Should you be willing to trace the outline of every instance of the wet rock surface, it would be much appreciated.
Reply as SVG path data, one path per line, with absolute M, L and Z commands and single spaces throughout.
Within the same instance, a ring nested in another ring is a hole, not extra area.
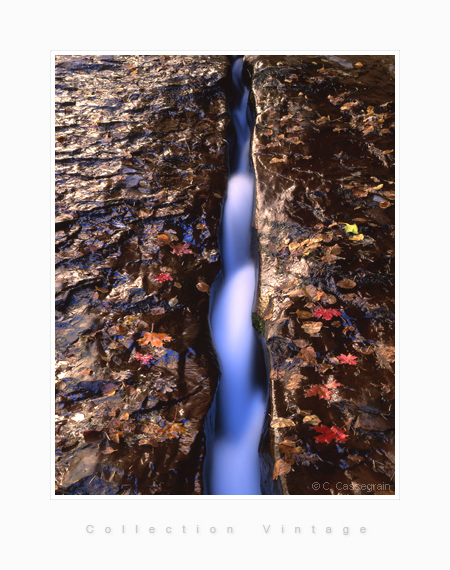
M 203 422 L 214 395 L 218 372 L 208 326 L 209 288 L 220 268 L 216 234 L 227 177 L 226 148 L 227 111 L 224 92 L 228 63 L 225 56 L 57 56 L 56 67 L 56 493 L 81 495 L 180 494 L 201 494 L 204 447 Z
M 265 337 L 271 360 L 271 394 L 270 427 L 265 443 L 276 464 L 272 476 L 283 494 L 392 494 L 394 490 L 394 230 L 395 213 L 394 172 L 394 56 L 246 56 L 245 61 L 252 79 L 252 97 L 257 120 L 251 145 L 257 185 L 257 201 L 255 221 L 260 247 L 260 286 L 257 317 L 265 322 Z

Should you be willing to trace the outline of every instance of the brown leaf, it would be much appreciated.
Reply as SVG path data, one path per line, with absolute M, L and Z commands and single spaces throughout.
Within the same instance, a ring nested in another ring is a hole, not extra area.
M 115 449 L 108 445 L 106 448 L 101 451 L 101 453 L 106 455 L 111 454 L 117 451 L 117 449 Z
M 319 333 L 323 325 L 323 323 L 321 322 L 307 321 L 301 325 L 302 327 L 308 334 L 313 335 Z
M 341 111 L 348 110 L 357 105 L 358 105 L 359 102 L 357 101 L 351 101 L 353 102 L 348 102 L 341 106 L 340 109 Z
M 298 373 L 293 373 L 290 377 L 285 387 L 289 390 L 293 390 L 297 389 L 300 385 L 302 380 L 307 378 L 303 375 Z
M 303 418 L 303 423 L 308 423 L 313 425 L 317 425 L 321 423 L 321 422 L 320 418 L 316 415 L 312 414 L 314 415 L 308 415 Z
M 307 319 L 312 317 L 313 316 L 311 312 L 309 311 L 305 311 L 297 310 L 296 313 L 299 318 L 303 319 Z
M 345 289 L 350 289 L 356 286 L 356 282 L 350 279 L 346 278 L 337 282 L 337 286 L 338 286 Z
M 123 435 L 123 431 L 118 432 L 116 431 L 109 431 L 109 439 L 116 443 L 120 443 L 120 436 Z
M 314 366 L 316 363 L 316 354 L 312 346 L 308 346 L 304 348 L 298 353 L 298 357 L 304 362 L 306 366 Z M 323 323 L 318 323 L 321 324 Z
M 199 291 L 207 293 L 210 289 L 209 285 L 203 282 L 199 282 L 196 286 Z
M 301 289 L 296 289 L 292 291 L 291 290 L 288 294 L 290 297 L 305 296 L 305 289 L 303 288 L 299 288 Z
M 273 428 L 283 428 L 288 427 L 295 426 L 295 424 L 291 419 L 285 418 L 279 418 L 281 417 L 274 419 L 271 421 L 270 427 Z
M 150 312 L 150 314 L 154 315 L 158 315 L 163 314 L 165 313 L 165 309 L 162 307 L 154 307 Z
M 115 384 L 111 383 L 107 383 L 102 386 L 102 391 L 103 395 L 107 396 L 111 396 L 114 395 L 118 388 L 119 387 Z
M 291 466 L 282 459 L 280 459 L 275 463 L 274 467 L 273 476 L 273 480 L 277 479 L 280 475 L 286 474 L 290 472 L 291 470 Z

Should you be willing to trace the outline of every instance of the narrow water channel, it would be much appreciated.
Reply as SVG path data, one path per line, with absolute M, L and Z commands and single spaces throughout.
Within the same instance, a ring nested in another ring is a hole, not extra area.
M 232 91 L 229 98 L 229 110 L 232 120 L 234 135 L 229 145 L 229 177 L 221 225 L 221 245 L 222 271 L 212 291 L 210 317 L 212 334 L 221 370 L 221 375 L 210 419 L 211 432 L 208 436 L 205 485 L 207 494 L 220 495 L 261 495 L 260 460 L 258 450 L 266 409 L 268 392 L 260 340 L 252 324 L 252 311 L 254 307 L 258 277 L 257 251 L 252 245 L 252 226 L 254 211 L 254 177 L 249 156 L 252 121 L 248 106 L 249 89 L 244 84 L 242 76 L 243 58 L 232 58 Z

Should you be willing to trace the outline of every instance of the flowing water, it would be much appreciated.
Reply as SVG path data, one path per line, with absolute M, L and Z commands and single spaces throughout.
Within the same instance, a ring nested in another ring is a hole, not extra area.
M 207 462 L 207 494 L 240 495 L 261 495 L 260 464 L 258 449 L 267 405 L 267 387 L 264 368 L 260 363 L 261 343 L 252 325 L 252 310 L 254 306 L 258 276 L 256 256 L 252 254 L 252 223 L 254 211 L 254 178 L 249 159 L 250 140 L 252 127 L 248 104 L 249 91 L 242 81 L 243 58 L 236 58 L 232 65 L 233 94 L 230 98 L 230 112 L 235 133 L 235 142 L 230 147 L 230 171 L 222 221 L 221 234 L 222 274 L 213 291 L 211 309 L 211 330 L 221 369 L 221 374 L 213 411 L 213 442 L 208 445 Z

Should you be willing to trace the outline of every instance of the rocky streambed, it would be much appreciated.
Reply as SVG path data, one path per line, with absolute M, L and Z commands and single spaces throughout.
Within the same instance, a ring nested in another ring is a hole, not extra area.
M 229 121 L 225 91 L 231 68 L 225 56 L 56 56 L 56 221 L 56 493 L 66 495 L 203 494 L 204 426 L 220 374 L 209 329 L 209 289 L 221 267 L 217 234 L 227 179 L 227 132 Z M 255 227 L 259 238 L 260 270 L 258 305 L 252 321 L 266 341 L 270 358 L 270 408 L 262 446 L 264 489 L 286 494 L 390 494 L 394 493 L 394 58 L 389 56 L 248 56 L 244 58 L 255 122 L 251 152 L 256 179 Z

